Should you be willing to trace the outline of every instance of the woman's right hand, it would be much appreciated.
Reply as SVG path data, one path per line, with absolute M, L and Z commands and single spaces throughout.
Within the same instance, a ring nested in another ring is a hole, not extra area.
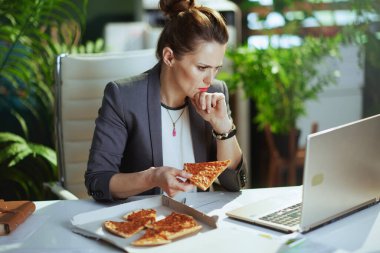
M 160 187 L 167 195 L 171 197 L 175 196 L 179 192 L 184 192 L 192 190 L 195 186 L 191 184 L 186 182 L 185 181 L 193 175 L 182 170 L 171 167 L 164 166 L 162 167 L 154 167 L 150 168 L 152 172 L 152 176 L 151 180 L 154 185 Z M 184 178 L 183 182 L 180 178 Z

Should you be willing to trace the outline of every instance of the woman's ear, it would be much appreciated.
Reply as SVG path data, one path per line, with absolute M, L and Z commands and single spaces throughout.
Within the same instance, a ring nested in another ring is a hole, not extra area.
M 163 50 L 163 61 L 167 66 L 171 67 L 173 63 L 174 59 L 174 54 L 171 48 L 167 47 L 166 46 Z

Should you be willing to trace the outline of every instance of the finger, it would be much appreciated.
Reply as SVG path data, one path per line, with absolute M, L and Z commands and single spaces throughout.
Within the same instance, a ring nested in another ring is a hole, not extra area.
M 194 185 L 190 183 L 185 182 L 181 182 L 180 184 L 179 182 L 178 188 L 175 190 L 186 192 L 192 190 L 194 187 Z
M 200 109 L 199 109 L 197 104 L 195 100 L 193 99 L 191 99 L 191 102 L 197 112 L 200 113 Z
M 205 111 L 207 110 L 207 106 L 209 101 L 207 100 L 211 99 L 209 97 L 210 94 L 206 92 L 202 92 L 199 97 L 199 101 L 201 110 Z
M 213 101 L 213 98 L 216 97 L 212 94 L 208 94 L 206 97 L 206 109 L 207 113 L 210 113 L 213 107 L 212 105 Z
M 178 175 L 179 176 L 183 178 L 187 179 L 192 177 L 192 174 L 188 172 L 181 170 L 177 171 L 179 172 Z
M 172 182 L 172 183 L 165 191 L 169 196 L 173 196 L 177 193 L 180 192 L 184 192 L 192 190 L 194 186 L 188 183 L 176 181 L 177 182 Z
M 210 113 L 212 100 L 213 94 L 208 93 L 206 92 L 202 92 L 199 97 L 200 109 L 205 112 Z
M 213 96 L 211 102 L 211 107 L 214 108 L 217 106 L 218 98 L 219 100 L 218 96 Z
M 217 107 L 219 103 L 223 102 L 225 99 L 225 97 L 223 96 L 215 96 L 213 99 L 213 100 L 212 104 L 213 108 Z
M 177 191 L 167 190 L 169 191 L 163 191 L 170 197 L 174 197 L 176 195 Z
M 200 99 L 200 97 L 201 93 L 196 93 L 194 97 L 193 96 L 193 101 L 196 106 L 196 108 L 201 108 Z

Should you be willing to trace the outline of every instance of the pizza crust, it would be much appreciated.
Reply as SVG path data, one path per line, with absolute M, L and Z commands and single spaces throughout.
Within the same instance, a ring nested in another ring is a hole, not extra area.
M 147 229 L 144 235 L 138 239 L 132 242 L 132 245 L 137 246 L 155 246 L 170 243 L 171 241 L 164 235 L 158 231 L 157 231 L 153 229 Z

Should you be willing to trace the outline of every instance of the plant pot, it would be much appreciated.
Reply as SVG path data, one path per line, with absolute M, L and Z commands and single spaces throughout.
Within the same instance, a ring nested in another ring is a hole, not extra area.
M 268 124 L 264 129 L 265 138 L 267 146 L 268 161 L 267 162 L 268 186 L 270 187 L 288 185 L 295 185 L 297 181 L 297 175 L 296 171 L 298 166 L 296 157 L 298 148 L 298 139 L 300 135 L 300 130 L 296 129 L 292 129 L 288 134 L 276 134 L 272 133 Z
M 277 149 L 280 156 L 288 160 L 291 156 L 290 150 L 292 145 L 294 144 L 293 152 L 293 156 L 298 147 L 298 143 L 301 131 L 297 128 L 295 131 L 295 137 L 292 137 L 290 133 L 277 134 L 273 133 L 272 134 L 274 139 L 274 143 Z M 291 138 L 295 138 L 292 141 Z M 289 142 L 293 141 L 293 144 Z

